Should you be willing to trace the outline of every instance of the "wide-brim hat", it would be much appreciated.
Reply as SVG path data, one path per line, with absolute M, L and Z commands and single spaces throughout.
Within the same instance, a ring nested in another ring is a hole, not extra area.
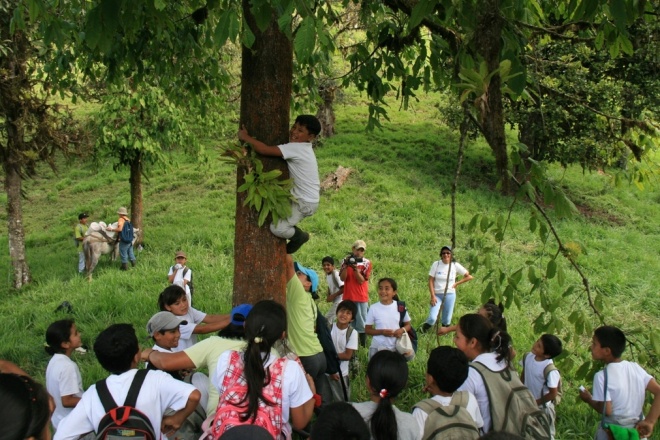
M 118 215 L 123 215 L 127 216 L 128 214 L 127 208 L 123 207 L 120 207 L 117 212 Z
M 148 323 L 146 327 L 148 334 L 152 337 L 157 332 L 165 330 L 171 330 L 177 328 L 178 326 L 187 324 L 188 322 L 168 311 L 161 311 L 152 316 Z

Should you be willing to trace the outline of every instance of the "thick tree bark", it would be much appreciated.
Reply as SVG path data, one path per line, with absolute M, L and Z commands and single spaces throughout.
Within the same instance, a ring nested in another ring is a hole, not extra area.
M 142 153 L 139 152 L 130 166 L 130 178 L 129 176 L 131 199 L 131 207 L 130 218 L 135 228 L 139 228 L 140 232 L 137 234 L 138 238 L 135 244 L 141 244 L 144 233 L 142 222 L 143 214 L 142 179 Z
M 7 195 L 8 227 L 8 236 L 10 257 L 13 269 L 13 278 L 14 288 L 18 289 L 31 282 L 31 274 L 27 263 L 25 251 L 25 235 L 22 220 L 22 207 L 21 198 L 22 178 L 12 165 L 5 168 L 5 188 Z
M 495 75 L 490 82 L 487 93 L 486 105 L 482 110 L 481 123 L 485 137 L 494 154 L 502 192 L 508 193 L 510 185 L 508 170 L 508 161 L 501 88 L 501 79 L 499 75 Z M 503 21 L 499 11 L 500 5 L 500 0 L 481 0 L 480 14 L 477 18 L 476 45 L 478 53 L 487 62 L 489 73 L 499 68 L 500 58 Z
M 245 125 L 250 134 L 269 145 L 277 145 L 288 142 L 290 103 L 292 87 L 293 61 L 292 43 L 279 29 L 275 19 L 264 32 L 259 31 L 251 14 L 249 0 L 243 0 L 243 8 L 247 22 L 256 38 L 252 48 L 242 47 L 242 82 L 240 124 Z M 255 302 L 264 299 L 273 299 L 284 304 L 286 284 L 286 258 L 285 240 L 274 236 L 269 229 L 269 218 L 262 228 L 257 226 L 258 213 L 251 208 L 243 206 L 245 193 L 237 193 L 236 204 L 234 256 L 234 280 L 233 303 Z M 281 169 L 288 176 L 285 160 L 260 156 L 266 170 Z M 237 174 L 237 186 L 244 182 L 245 168 L 239 168 Z

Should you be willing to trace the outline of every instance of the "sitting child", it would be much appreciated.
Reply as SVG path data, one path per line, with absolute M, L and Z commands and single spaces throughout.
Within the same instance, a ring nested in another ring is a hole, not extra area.
M 48 392 L 53 398 L 55 402 L 55 410 L 52 415 L 51 420 L 54 428 L 57 429 L 60 421 L 71 412 L 81 399 L 84 391 L 80 371 L 76 363 L 71 360 L 71 355 L 75 349 L 82 346 L 81 335 L 75 324 L 72 320 L 60 320 L 51 324 L 46 331 L 46 342 L 45 351 L 52 356 L 46 370 L 46 385 Z
M 231 321 L 229 315 L 210 315 L 202 312 L 190 306 L 187 297 L 186 292 L 181 286 L 175 285 L 170 285 L 161 292 L 158 299 L 158 306 L 161 311 L 168 311 L 181 318 L 188 323 L 179 327 L 181 334 L 178 345 L 171 350 L 176 352 L 185 350 L 193 345 L 197 342 L 196 334 L 205 334 L 218 331 L 226 327 Z M 206 325 L 198 325 L 202 323 Z
M 456 391 L 463 383 L 467 379 L 469 367 L 467 357 L 459 349 L 447 346 L 441 346 L 432 350 L 427 363 L 426 380 L 425 390 L 432 394 L 432 398 L 424 400 L 415 405 L 412 414 L 417 421 L 422 438 L 436 438 L 431 435 L 438 429 L 446 428 L 445 434 L 449 434 L 448 424 L 461 422 L 460 431 L 454 431 L 457 428 L 450 428 L 463 438 L 478 438 L 483 422 L 476 398 L 472 393 L 465 391 Z M 446 413 L 451 415 L 442 417 L 437 415 L 444 413 L 437 411 L 437 408 L 446 409 Z M 460 407 L 455 414 L 453 409 L 445 408 L 450 405 L 456 405 Z
M 180 325 L 187 325 L 187 321 L 181 319 L 170 312 L 157 312 L 149 321 L 146 328 L 149 335 L 155 343 L 152 349 L 159 352 L 173 353 L 172 349 L 177 347 L 180 339 Z M 190 383 L 201 392 L 200 404 L 202 408 L 206 408 L 209 394 L 209 378 L 203 373 L 191 371 L 191 369 L 183 369 L 168 372 L 173 378 Z M 148 362 L 145 369 L 152 370 L 159 370 L 156 366 Z
M 647 438 L 652 434 L 655 424 L 660 414 L 660 387 L 654 378 L 636 363 L 626 361 L 621 359 L 626 343 L 626 337 L 620 329 L 610 326 L 601 326 L 594 331 L 591 347 L 592 359 L 605 362 L 605 368 L 594 375 L 593 394 L 586 390 L 580 389 L 580 398 L 598 412 L 602 414 L 602 420 L 596 434 L 597 440 L 610 438 L 604 424 L 618 425 L 627 428 L 636 428 L 641 438 Z M 653 394 L 653 402 L 649 411 L 644 419 L 643 408 L 646 390 Z
M 403 335 L 404 332 L 410 330 L 410 317 L 406 311 L 403 320 L 403 325 L 401 325 L 401 317 L 395 297 L 397 294 L 397 285 L 396 281 L 390 278 L 384 278 L 378 281 L 378 295 L 380 299 L 379 303 L 372 304 L 367 313 L 367 317 L 365 321 L 365 333 L 373 336 L 372 342 L 369 351 L 369 358 L 372 358 L 378 351 L 383 350 L 396 351 L 396 340 Z
M 551 439 L 554 439 L 555 433 L 555 424 L 556 414 L 554 404 L 554 400 L 558 394 L 560 379 L 560 375 L 552 360 L 562 352 L 562 342 L 556 336 L 548 334 L 544 334 L 535 342 L 530 353 L 526 353 L 520 363 L 523 368 L 523 373 L 521 377 L 522 382 L 528 387 L 535 399 L 540 409 L 543 409 L 550 419 L 550 427 Z
M 375 353 L 368 363 L 367 370 L 366 384 L 370 394 L 370 401 L 352 404 L 359 412 L 369 427 L 373 439 L 382 440 L 411 440 L 422 439 L 417 423 L 411 414 L 400 411 L 393 403 L 396 398 L 406 386 L 408 381 L 408 367 L 406 359 L 398 353 L 386 350 Z
M 332 325 L 331 334 L 332 340 L 340 362 L 341 378 L 338 373 L 328 376 L 333 401 L 350 401 L 349 363 L 354 353 L 358 348 L 358 333 L 350 326 L 356 311 L 356 306 L 354 302 L 348 300 L 340 302 L 337 308 L 337 321 Z M 345 386 L 346 396 L 344 396 L 344 388 Z
M 166 435 L 174 432 L 199 404 L 200 394 L 193 386 L 174 379 L 168 374 L 160 371 L 149 371 L 144 378 L 144 382 L 140 388 L 134 407 L 147 417 L 154 432 L 162 432 Z M 125 402 L 130 387 L 138 372 L 136 368 L 140 357 L 140 351 L 137 337 L 131 324 L 114 324 L 101 332 L 94 343 L 94 351 L 101 366 L 111 374 L 103 381 L 116 404 L 121 405 Z M 99 423 L 106 413 L 100 399 L 96 385 L 91 385 L 71 413 L 60 422 L 53 440 L 74 440 L 89 432 L 97 431 Z M 177 412 L 169 416 L 162 416 L 168 407 Z

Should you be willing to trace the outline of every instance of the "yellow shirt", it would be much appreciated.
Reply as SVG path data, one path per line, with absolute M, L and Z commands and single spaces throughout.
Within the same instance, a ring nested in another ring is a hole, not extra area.
M 294 275 L 287 283 L 286 296 L 287 321 L 288 327 L 287 331 L 288 339 L 292 348 L 298 356 L 310 356 L 315 355 L 323 351 L 322 347 L 315 332 L 315 327 L 317 315 L 317 307 L 310 293 L 305 291 L 298 277 Z

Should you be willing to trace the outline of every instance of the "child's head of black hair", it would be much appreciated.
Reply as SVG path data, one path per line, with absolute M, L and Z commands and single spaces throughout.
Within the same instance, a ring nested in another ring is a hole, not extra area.
M 102 331 L 95 340 L 94 349 L 97 359 L 103 368 L 112 374 L 121 374 L 131 369 L 136 355 L 139 351 L 138 340 L 134 329 L 131 324 L 114 324 Z
M 427 373 L 432 376 L 438 387 L 442 391 L 448 393 L 452 393 L 458 389 L 464 382 L 467 378 L 469 369 L 468 359 L 463 352 L 456 348 L 448 346 L 439 346 L 432 350 L 427 361 Z
M 158 306 L 161 311 L 165 311 L 169 310 L 165 307 L 171 305 L 178 301 L 181 297 L 186 296 L 186 292 L 181 286 L 173 284 L 165 288 L 160 294 L 158 300 Z
M 327 263 L 328 263 L 334 266 L 335 265 L 335 261 L 333 257 L 329 256 L 324 256 L 322 260 L 322 264 Z
M 543 334 L 540 338 L 543 345 L 544 353 L 550 359 L 554 358 L 562 353 L 563 349 L 562 342 L 557 336 L 549 334 Z
M 51 399 L 45 387 L 29 377 L 10 373 L 0 373 L 0 395 L 2 399 L 0 403 L 0 410 L 2 414 L 2 426 L 3 438 L 10 439 L 41 439 L 49 423 L 51 414 L 50 407 Z
M 352 313 L 352 318 L 354 319 L 356 315 L 357 311 L 357 307 L 355 303 L 353 301 L 349 300 L 343 300 L 338 304 L 337 309 L 337 314 L 340 310 L 344 309 L 347 310 Z
M 496 304 L 494 299 L 492 298 L 481 307 L 485 312 L 487 316 L 486 316 L 493 325 L 499 329 L 506 332 L 507 330 L 507 324 L 506 319 L 504 316 L 504 308 L 502 303 Z
M 71 331 L 75 321 L 68 319 L 63 320 L 59 320 L 50 324 L 46 331 L 46 342 L 48 344 L 44 347 L 46 352 L 51 355 L 58 353 L 65 353 L 65 350 L 62 346 L 63 343 L 70 341 Z
M 602 348 L 610 348 L 613 358 L 619 358 L 623 354 L 626 344 L 626 338 L 624 333 L 619 328 L 612 326 L 601 326 L 594 331 L 594 336 L 598 341 Z
M 312 428 L 310 435 L 314 440 L 369 440 L 371 436 L 369 429 L 359 412 L 350 404 L 346 402 L 333 402 L 323 408 Z
M 306 128 L 309 133 L 317 137 L 321 131 L 321 125 L 319 121 L 315 116 L 311 115 L 300 115 L 296 118 L 295 122 Z
M 393 291 L 398 291 L 398 287 L 397 282 L 392 278 L 386 277 L 378 280 L 377 286 L 378 286 L 383 282 L 388 282 L 391 286 Z

